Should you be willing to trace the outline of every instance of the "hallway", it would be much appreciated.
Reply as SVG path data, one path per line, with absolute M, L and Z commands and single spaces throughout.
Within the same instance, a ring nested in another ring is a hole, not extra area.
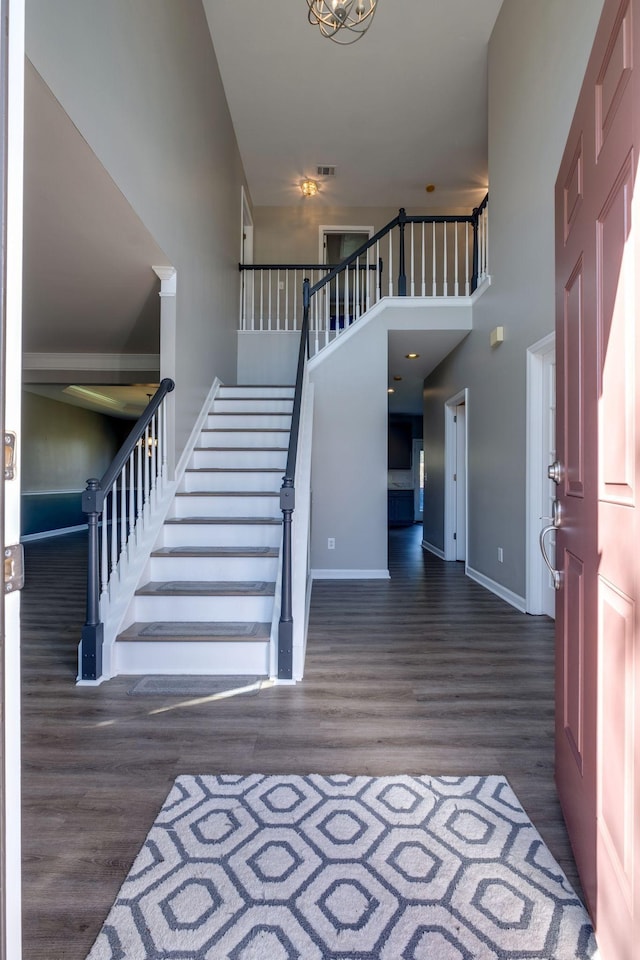
M 305 681 L 294 687 L 276 687 L 223 700 L 131 695 L 132 678 L 118 678 L 97 688 L 75 687 L 76 649 L 84 612 L 84 533 L 26 544 L 27 581 L 23 596 L 23 796 L 25 957 L 29 960 L 83 960 L 174 778 L 181 773 L 235 773 L 504 774 L 574 886 L 578 884 L 553 781 L 553 626 L 550 620 L 522 615 L 464 576 L 463 564 L 443 562 L 421 550 L 421 526 L 390 530 L 390 581 L 319 581 L 314 584 Z

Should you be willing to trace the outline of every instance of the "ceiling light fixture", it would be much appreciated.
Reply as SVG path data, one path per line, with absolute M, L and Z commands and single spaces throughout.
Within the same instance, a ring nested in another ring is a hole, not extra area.
M 402 381 L 402 376 L 396 375 L 393 377 L 394 381 Z
M 420 355 L 417 353 L 407 353 L 409 354 L 405 355 L 407 359 L 415 359 L 419 358 Z
M 364 35 L 372 23 L 378 0 L 307 0 L 308 8 L 308 19 L 311 24 L 318 26 L 322 35 L 342 45 L 354 43 Z
M 391 387 L 389 387 L 387 391 L 388 394 L 392 394 L 395 393 L 395 389 Z
M 316 181 L 310 179 L 306 179 L 301 182 L 300 187 L 304 198 L 315 196 L 318 192 L 318 185 Z

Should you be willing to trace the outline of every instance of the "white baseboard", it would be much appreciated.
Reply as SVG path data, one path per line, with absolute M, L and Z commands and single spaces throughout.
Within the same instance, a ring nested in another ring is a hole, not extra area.
M 56 537 L 76 532 L 82 531 L 87 529 L 87 523 L 68 527 L 55 529 L 32 534 L 25 535 L 21 537 L 21 542 L 27 542 Z
M 312 580 L 330 580 L 371 579 L 390 579 L 389 571 L 387 569 L 383 570 L 369 569 L 312 569 L 311 574 Z
M 465 571 L 467 576 L 521 612 L 526 614 L 526 602 L 525 598 L 520 596 L 487 576 L 477 571 L 471 567 L 467 566 Z
M 439 548 L 427 541 L 423 539 L 421 544 L 423 549 L 431 553 L 442 560 L 446 559 L 443 551 Z

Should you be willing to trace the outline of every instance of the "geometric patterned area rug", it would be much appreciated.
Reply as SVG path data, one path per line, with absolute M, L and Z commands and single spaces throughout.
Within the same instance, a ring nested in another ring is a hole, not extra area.
M 356 960 L 492 960 L 496 958 L 580 960 L 596 956 L 596 945 L 587 913 L 503 777 L 394 777 L 224 775 L 178 777 L 123 885 L 87 960 Z

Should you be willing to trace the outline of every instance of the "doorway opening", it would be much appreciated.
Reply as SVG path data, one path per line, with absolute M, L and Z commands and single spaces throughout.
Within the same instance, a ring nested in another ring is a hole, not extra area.
M 331 330 L 343 329 L 364 312 L 368 301 L 367 285 L 371 282 L 367 271 L 360 277 L 349 280 L 350 271 L 335 278 L 323 295 L 329 297 L 328 317 Z M 373 226 L 319 225 L 320 251 L 320 263 L 335 266 L 351 255 L 373 235 L 374 230 Z
M 466 388 L 445 402 L 445 499 L 444 522 L 444 558 L 448 561 L 461 561 L 466 563 L 467 557 L 467 436 L 468 392 Z
M 526 474 L 527 490 L 527 546 L 526 550 L 527 572 L 527 584 L 526 607 L 528 613 L 534 615 L 546 615 L 555 619 L 556 592 L 551 575 L 543 561 L 539 544 L 540 530 L 549 523 L 556 494 L 554 483 L 548 477 L 548 467 L 556 458 L 555 420 L 556 402 L 555 379 L 555 334 L 551 334 L 529 347 L 527 354 L 527 470 Z M 550 535 L 547 543 L 551 564 L 555 567 L 555 551 L 554 534 Z

